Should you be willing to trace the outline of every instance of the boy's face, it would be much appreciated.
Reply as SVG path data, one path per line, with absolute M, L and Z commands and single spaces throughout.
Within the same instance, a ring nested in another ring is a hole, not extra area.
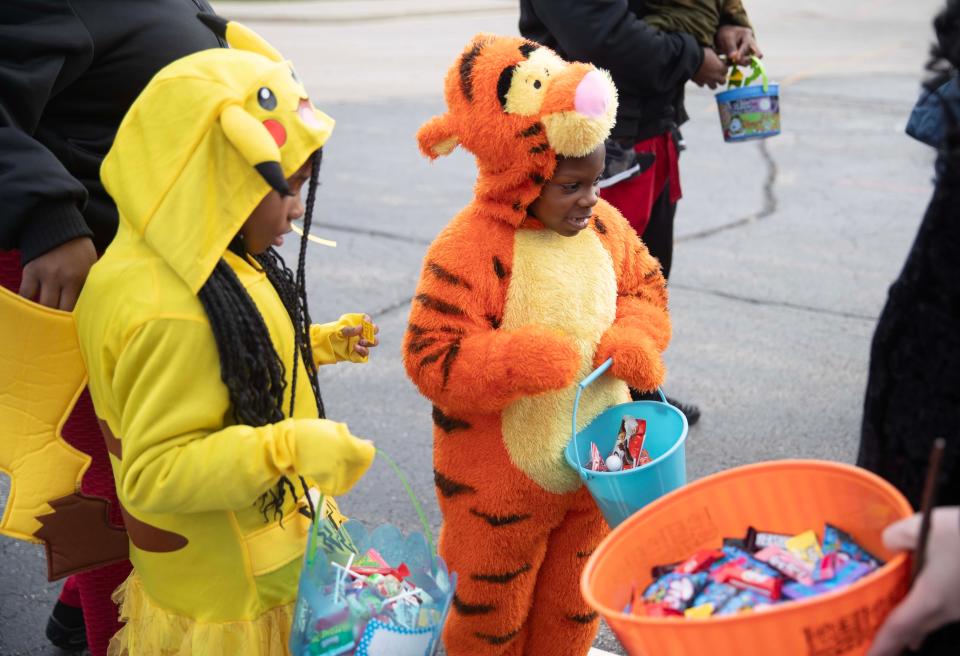
M 312 164 L 309 160 L 287 180 L 293 196 L 283 196 L 273 189 L 265 196 L 251 214 L 240 230 L 247 252 L 254 254 L 260 254 L 266 251 L 269 247 L 282 245 L 284 235 L 292 230 L 291 223 L 304 215 L 304 209 L 300 196 L 302 186 L 310 178 Z
M 604 167 L 605 149 L 602 144 L 587 156 L 576 158 L 563 158 L 558 161 L 553 177 L 544 186 L 539 197 L 530 205 L 529 212 L 548 228 L 564 236 L 574 236 L 588 226 L 592 210 L 599 198 L 597 184 Z

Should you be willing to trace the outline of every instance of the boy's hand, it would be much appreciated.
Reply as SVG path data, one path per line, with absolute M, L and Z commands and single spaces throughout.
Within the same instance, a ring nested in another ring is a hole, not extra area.
M 906 597 L 888 616 L 874 640 L 867 656 L 898 656 L 907 646 L 918 651 L 927 634 L 948 623 L 960 620 L 960 506 L 938 508 L 933 511 L 927 547 L 926 564 Z M 921 516 L 917 514 L 887 527 L 883 535 L 884 546 L 892 550 L 916 550 L 919 539 Z
M 64 243 L 28 262 L 24 267 L 19 294 L 44 306 L 72 312 L 90 269 L 97 260 L 97 254 L 91 238 L 81 237 Z
M 751 28 L 731 25 L 724 25 L 719 28 L 715 36 L 715 44 L 718 51 L 727 56 L 729 62 L 738 65 L 744 65 L 748 63 L 751 55 L 761 58 L 763 57 Z
M 369 349 L 376 347 L 379 343 L 379 339 L 375 336 L 379 331 L 379 327 L 373 321 L 369 315 L 364 314 L 364 321 L 373 326 L 373 330 L 374 336 L 372 341 L 361 337 L 354 347 L 354 351 L 361 357 L 365 357 L 369 355 Z M 341 330 L 341 336 L 348 339 L 362 334 L 363 326 L 346 327 Z
M 704 58 L 700 68 L 691 80 L 699 86 L 707 86 L 711 89 L 715 89 L 718 85 L 722 85 L 726 80 L 727 70 L 727 65 L 719 58 L 714 50 L 709 48 L 703 48 Z
M 650 338 L 639 330 L 619 327 L 614 325 L 601 339 L 594 356 L 594 367 L 598 366 L 612 356 L 613 364 L 610 370 L 612 375 L 625 381 L 631 386 L 641 391 L 652 391 L 662 384 L 666 374 L 666 370 L 661 353 Z

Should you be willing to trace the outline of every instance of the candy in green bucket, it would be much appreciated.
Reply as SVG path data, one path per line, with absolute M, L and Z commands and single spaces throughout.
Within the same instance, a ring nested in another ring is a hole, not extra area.
M 771 137 L 780 133 L 779 88 L 776 83 L 770 83 L 762 63 L 755 57 L 751 57 L 751 73 L 744 79 L 743 72 L 735 65 L 731 70 L 728 81 L 728 89 L 716 95 L 724 141 L 735 142 Z M 761 84 L 751 84 L 759 80 Z

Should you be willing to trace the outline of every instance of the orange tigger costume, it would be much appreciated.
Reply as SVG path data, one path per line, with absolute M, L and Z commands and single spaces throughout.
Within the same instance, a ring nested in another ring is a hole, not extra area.
M 450 656 L 501 654 L 565 655 L 587 653 L 599 621 L 580 596 L 577 582 L 584 562 L 608 529 L 601 514 L 561 455 L 569 436 L 575 382 L 612 354 L 612 371 L 584 391 L 579 415 L 584 425 L 605 408 L 629 400 L 627 384 L 651 390 L 665 375 L 661 357 L 670 337 L 665 284 L 658 264 L 615 208 L 600 199 L 587 230 L 566 238 L 546 228 L 526 211 L 553 174 L 558 156 L 581 157 L 595 150 L 610 132 L 616 107 L 615 89 L 606 74 L 585 63 L 568 64 L 548 49 L 519 38 L 478 35 L 447 74 L 445 93 L 448 112 L 427 122 L 418 133 L 421 150 L 432 159 L 461 145 L 476 156 L 479 169 L 475 198 L 441 233 L 428 250 L 404 341 L 405 367 L 416 385 L 433 403 L 435 480 L 444 521 L 439 548 L 452 569 L 459 572 L 458 589 L 443 637 Z

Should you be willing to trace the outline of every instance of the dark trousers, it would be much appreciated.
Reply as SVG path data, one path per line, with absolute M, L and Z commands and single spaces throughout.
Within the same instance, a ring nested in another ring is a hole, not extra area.
M 664 277 L 668 279 L 671 269 L 674 234 L 674 220 L 678 204 L 670 202 L 669 182 L 655 201 L 651 210 L 649 222 L 641 237 L 651 254 L 660 261 Z

